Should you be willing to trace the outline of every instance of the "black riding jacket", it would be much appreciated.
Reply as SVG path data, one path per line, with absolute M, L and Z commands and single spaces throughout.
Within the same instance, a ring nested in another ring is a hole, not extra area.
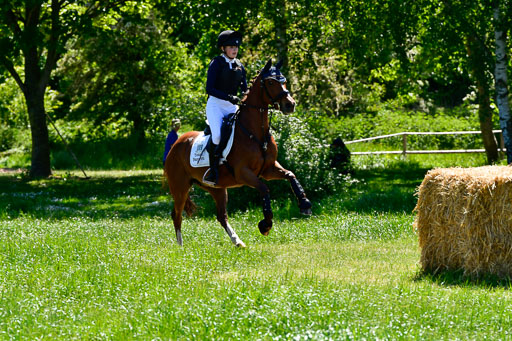
M 229 64 L 224 57 L 221 55 L 212 59 L 209 66 L 207 75 L 206 90 L 207 94 L 224 100 L 228 100 L 228 95 L 237 96 L 240 88 L 244 93 L 247 89 L 246 71 L 242 64 L 238 59 L 234 59 L 231 69 Z

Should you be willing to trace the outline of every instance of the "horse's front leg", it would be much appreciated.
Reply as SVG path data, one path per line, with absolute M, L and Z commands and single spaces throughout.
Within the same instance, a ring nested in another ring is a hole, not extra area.
M 290 171 L 285 169 L 276 161 L 273 166 L 268 168 L 262 173 L 262 177 L 267 180 L 278 180 L 287 179 L 290 183 L 292 189 L 298 201 L 298 205 L 301 213 L 307 215 L 311 215 L 312 213 L 311 207 L 312 207 L 311 203 L 307 197 L 304 190 L 294 174 Z
M 245 168 L 240 171 L 237 178 L 240 182 L 249 186 L 257 189 L 262 197 L 263 207 L 263 211 L 264 219 L 259 222 L 258 226 L 260 233 L 266 236 L 268 235 L 271 229 L 273 224 L 272 220 L 273 218 L 273 214 L 271 206 L 269 191 L 268 187 L 259 179 L 257 175 L 253 173 L 250 169 Z

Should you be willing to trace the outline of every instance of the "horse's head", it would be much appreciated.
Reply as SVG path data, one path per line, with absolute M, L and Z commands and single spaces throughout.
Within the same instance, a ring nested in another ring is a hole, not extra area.
M 294 111 L 296 103 L 286 88 L 286 79 L 282 74 L 280 70 L 282 65 L 282 61 L 273 66 L 270 59 L 260 73 L 260 78 L 261 86 L 264 90 L 264 94 L 268 99 L 268 103 L 273 105 L 284 113 L 291 113 Z

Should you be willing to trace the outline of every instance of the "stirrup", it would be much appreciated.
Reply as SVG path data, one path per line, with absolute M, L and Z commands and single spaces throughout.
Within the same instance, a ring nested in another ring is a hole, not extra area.
M 217 183 L 216 183 L 214 178 L 213 182 L 211 179 L 207 179 L 208 176 L 209 178 L 212 174 L 211 168 L 210 168 L 204 173 L 202 181 L 205 184 L 213 187 L 217 185 Z

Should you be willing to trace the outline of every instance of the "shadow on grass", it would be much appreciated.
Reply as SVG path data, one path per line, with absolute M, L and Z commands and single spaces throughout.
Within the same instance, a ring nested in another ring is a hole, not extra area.
M 402 167 L 384 168 L 375 168 L 367 170 L 358 170 L 353 177 L 359 181 L 348 188 L 346 193 L 337 197 L 339 208 L 347 211 L 366 212 L 390 212 L 401 213 L 399 212 L 411 213 L 415 206 L 417 201 L 415 194 L 425 175 L 429 169 L 417 167 L 415 164 Z
M 0 217 L 13 217 L 28 215 L 40 218 L 64 218 L 82 215 L 93 217 L 120 217 L 157 216 L 168 217 L 171 209 L 171 198 L 168 194 L 167 184 L 162 185 L 162 176 L 157 174 L 129 175 L 114 172 L 94 177 L 87 180 L 67 175 L 48 179 L 30 180 L 19 174 L 1 174 L 0 179 Z M 348 185 L 347 190 L 342 193 L 323 197 L 312 198 L 314 214 L 330 213 L 331 209 L 362 212 L 411 212 L 416 202 L 414 195 L 417 187 L 421 182 L 427 169 L 405 168 L 359 170 L 355 176 L 359 181 L 354 185 Z M 273 181 L 268 183 L 270 189 L 275 219 L 287 219 L 300 217 L 296 201 L 287 182 Z M 261 202 L 258 192 L 253 188 L 243 187 L 229 190 L 228 214 L 238 211 L 261 210 Z M 209 194 L 197 187 L 193 187 L 191 197 L 198 206 L 197 216 L 215 216 L 215 204 Z
M 21 176 L 8 176 L 2 175 L 0 179 L 0 187 L 2 191 L 0 195 L 0 215 L 12 217 L 23 215 L 28 215 L 40 218 L 63 218 L 81 215 L 97 217 L 112 216 L 136 216 L 169 213 L 169 200 L 165 206 L 159 198 L 166 195 L 162 186 L 161 177 L 152 175 L 139 175 L 119 177 L 114 176 L 98 177 L 93 177 L 87 180 L 69 176 L 35 180 L 27 179 Z
M 163 177 L 155 174 L 145 175 L 125 175 L 117 177 L 113 171 L 111 176 L 92 176 L 89 180 L 72 176 L 53 177 L 48 179 L 31 180 L 20 174 L 11 175 L 1 174 L 0 179 L 0 218 L 13 218 L 26 215 L 37 218 L 44 218 L 63 219 L 76 216 L 85 216 L 97 218 L 110 217 L 129 218 L 145 216 L 150 217 L 169 217 L 172 205 L 172 199 L 168 192 L 167 183 L 162 182 Z M 228 214 L 237 211 L 245 211 L 260 207 L 260 197 L 255 189 L 244 187 L 229 190 Z M 215 202 L 208 193 L 197 186 L 193 186 L 190 193 L 192 199 L 198 207 L 195 216 L 216 218 Z M 289 200 L 284 200 L 282 205 L 274 205 L 281 212 L 275 216 L 278 220 L 280 216 L 298 215 L 298 209 L 291 205 Z
M 451 271 L 447 270 L 434 273 L 435 272 L 421 271 L 412 279 L 417 282 L 426 281 L 431 282 L 441 286 L 477 287 L 488 288 L 495 288 L 512 289 L 512 279 L 500 277 L 496 275 L 491 275 L 491 274 L 475 277 L 464 275 L 463 270 Z

